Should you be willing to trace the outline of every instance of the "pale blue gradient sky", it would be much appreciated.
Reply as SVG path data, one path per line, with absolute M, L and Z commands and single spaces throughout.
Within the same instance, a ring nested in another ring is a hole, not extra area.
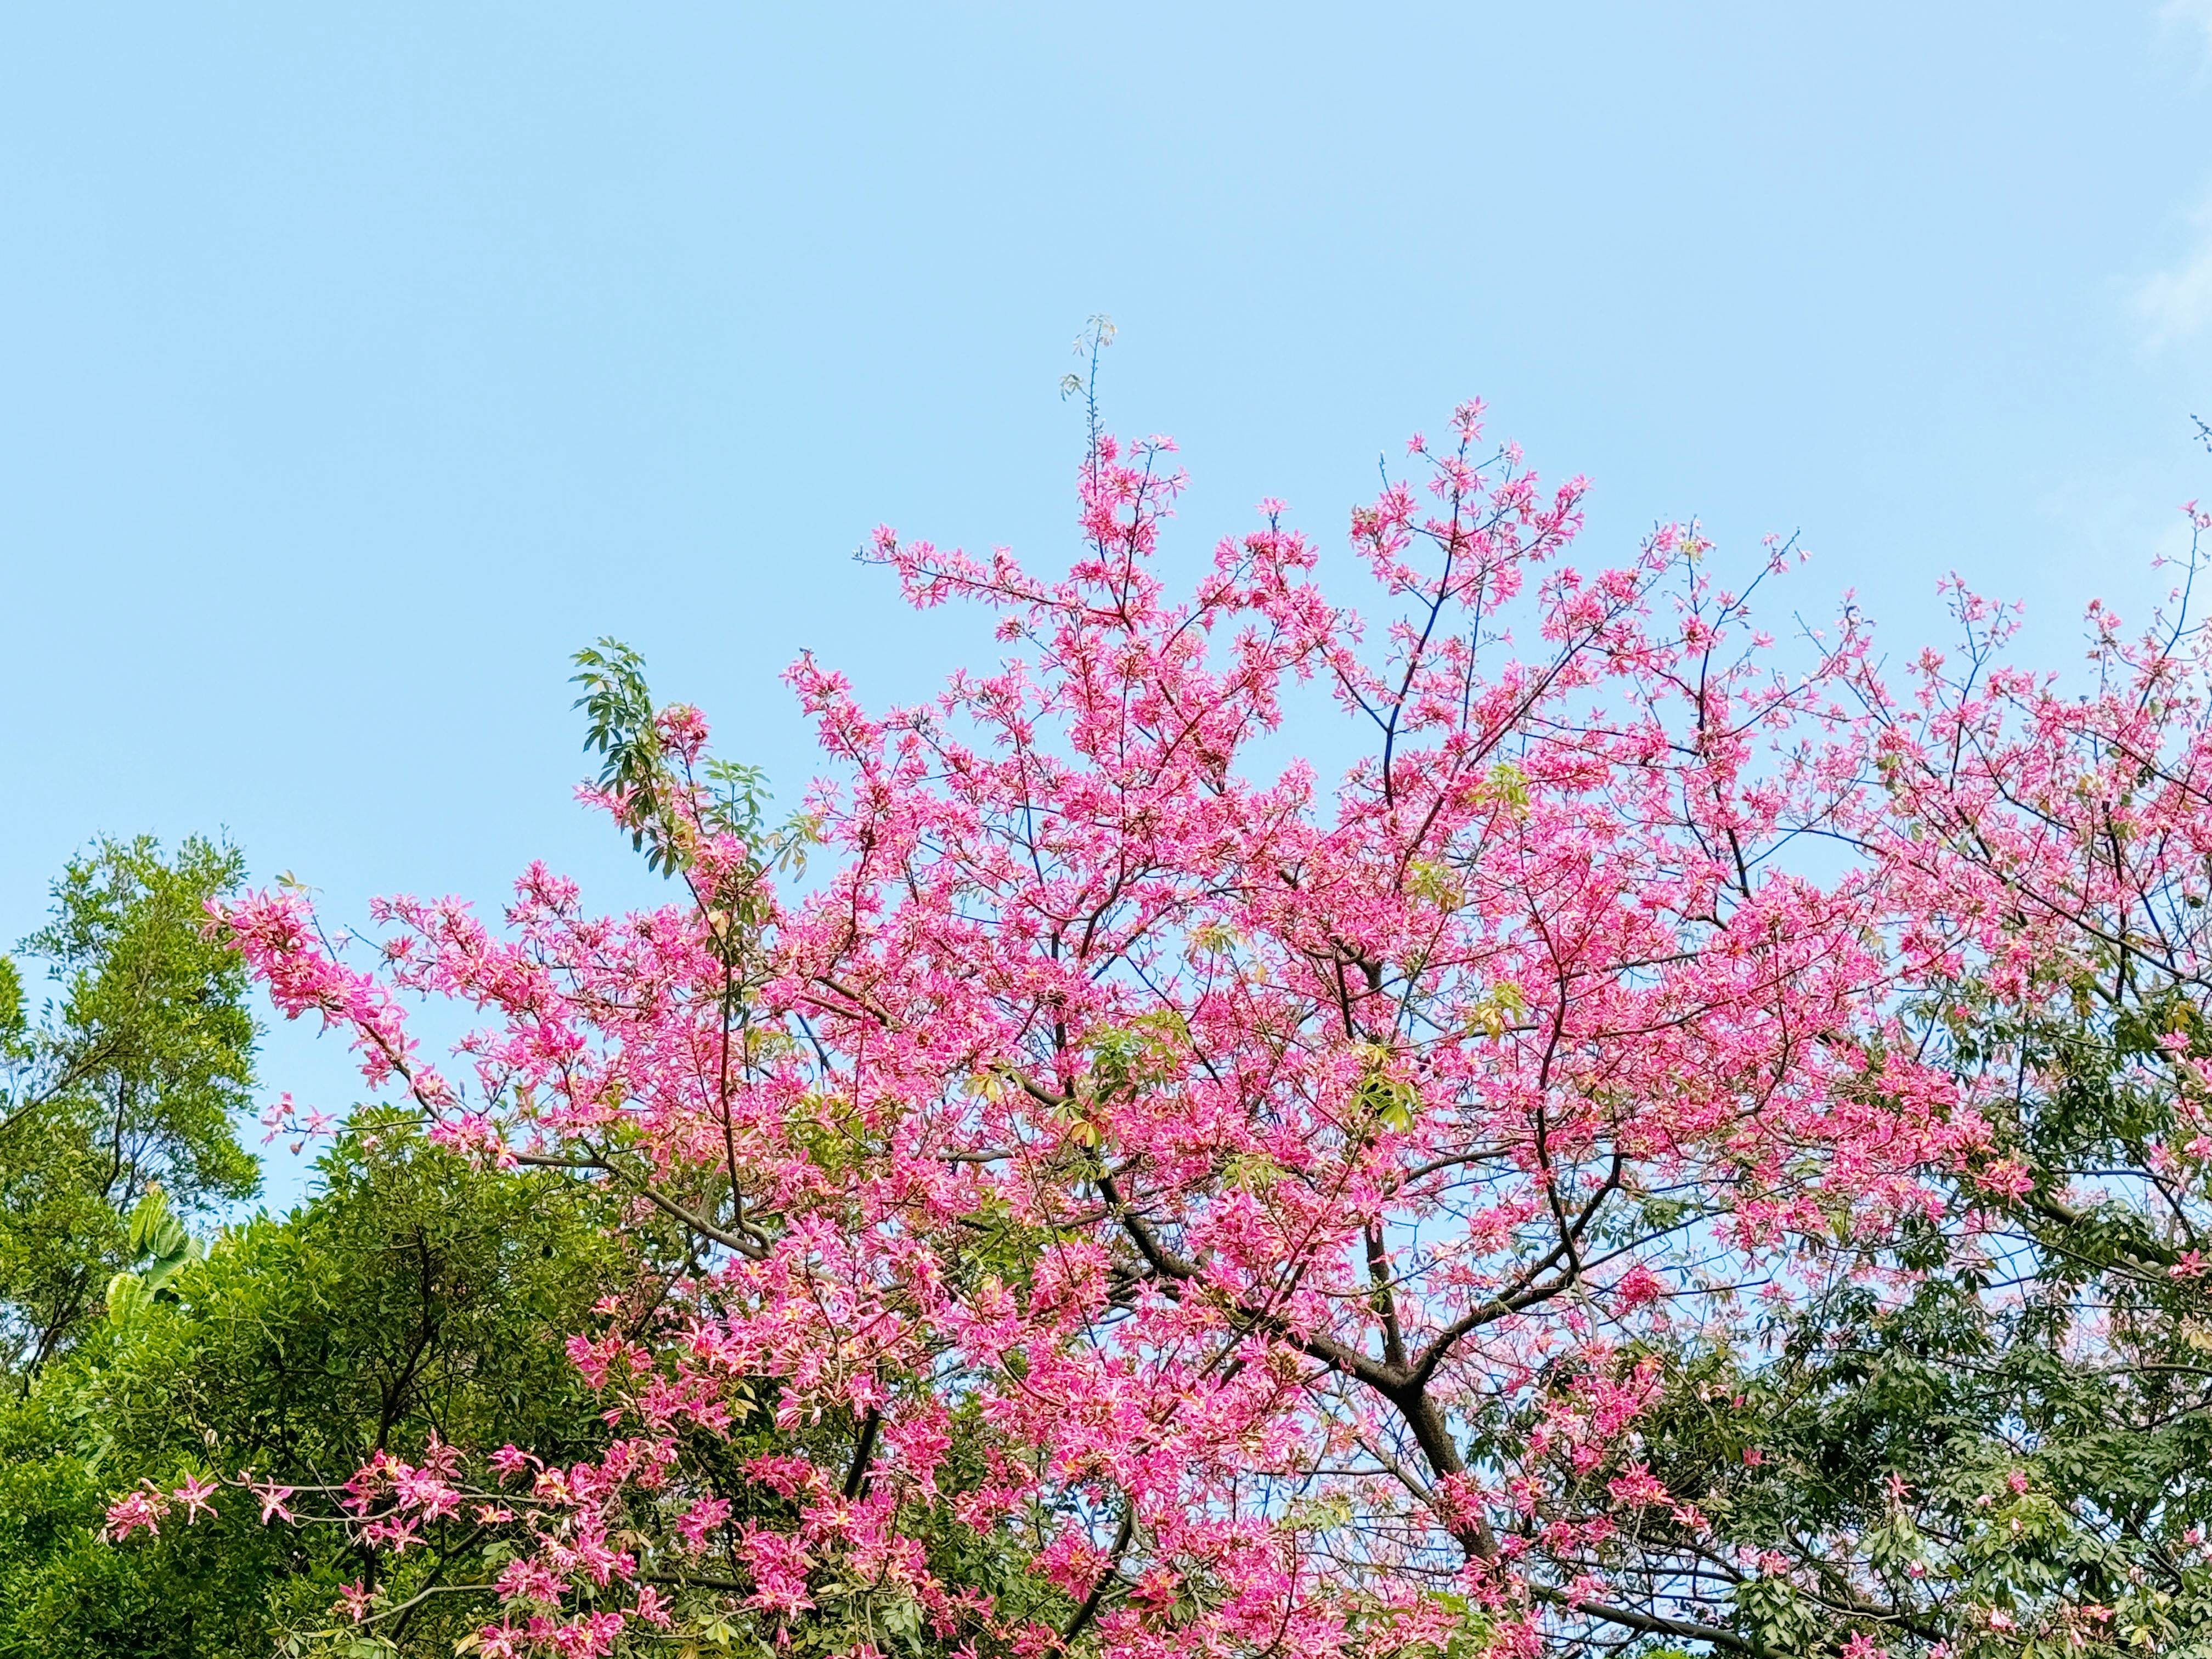
M 848 668 L 872 697 L 916 696 L 983 635 L 957 617 L 910 618 L 883 575 L 846 559 L 874 523 L 1055 559 L 1067 548 L 1078 422 L 1054 395 L 1071 336 L 1094 310 L 1122 325 L 1106 380 L 1114 423 L 1176 434 L 1193 476 L 1181 533 L 1199 550 L 1272 494 L 1333 546 L 1380 453 L 1478 392 L 1542 471 L 1595 479 L 1585 560 L 1626 549 L 1655 519 L 1698 516 L 1747 560 L 1764 532 L 1798 532 L 1817 556 L 1788 598 L 1820 612 L 1851 585 L 1901 645 L 1931 629 L 1939 572 L 2030 601 L 2036 638 L 2065 648 L 2093 592 L 2141 611 L 2183 497 L 2212 490 L 2185 417 L 2212 411 L 2212 3 L 1917 4 L 799 7 L 19 7 L 0 30 L 0 612 L 9 625 L 9 809 L 0 815 L 0 934 L 33 925 L 49 874 L 91 833 L 229 828 L 261 874 L 295 870 L 344 918 L 392 889 L 495 897 L 532 855 L 580 872 L 611 903 L 645 891 L 611 836 L 568 802 L 581 763 L 564 677 L 574 646 L 611 631 L 647 652 L 659 691 L 702 703 L 728 748 L 803 780 L 806 737 L 775 677 L 802 646 Z M 339 1054 L 292 1034 L 271 1043 L 269 1081 L 326 1104 L 350 1094 Z

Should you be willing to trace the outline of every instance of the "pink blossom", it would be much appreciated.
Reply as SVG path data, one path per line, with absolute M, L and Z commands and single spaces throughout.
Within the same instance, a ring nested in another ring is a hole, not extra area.
M 129 1492 L 107 1508 L 106 1534 L 112 1540 L 121 1541 L 142 1528 L 150 1534 L 159 1534 L 159 1520 L 168 1511 L 169 1496 L 154 1487 L 150 1481 L 142 1480 L 140 1489 Z
M 175 1488 L 172 1495 L 175 1500 L 185 1504 L 187 1524 L 196 1523 L 198 1516 L 204 1513 L 214 1516 L 215 1510 L 209 1501 L 216 1489 L 215 1484 L 195 1475 L 187 1475 L 185 1480 Z

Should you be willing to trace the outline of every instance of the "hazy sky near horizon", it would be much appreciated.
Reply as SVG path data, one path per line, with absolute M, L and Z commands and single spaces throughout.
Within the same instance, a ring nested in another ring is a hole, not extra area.
M 702 705 L 726 751 L 763 761 L 791 794 L 812 766 L 780 670 L 811 647 L 880 702 L 921 696 L 988 637 L 970 618 L 905 612 L 888 577 L 848 557 L 875 524 L 1052 563 L 1067 552 L 1080 420 L 1055 392 L 1085 316 L 1109 313 L 1121 330 L 1104 369 L 1109 423 L 1176 435 L 1192 479 L 1176 533 L 1198 552 L 1273 495 L 1333 550 L 1382 453 L 1476 393 L 1542 473 L 1594 480 L 1583 562 L 1625 554 L 1655 520 L 1696 518 L 1747 568 L 1771 531 L 1813 550 L 1784 603 L 1825 614 L 1850 586 L 1900 650 L 1936 631 L 1939 574 L 2029 603 L 2033 638 L 2068 653 L 2089 596 L 2144 611 L 2187 497 L 2212 493 L 2187 417 L 2212 412 L 2212 2 L 1446 6 L 515 6 L 17 8 L 0 33 L 0 582 L 14 784 L 0 822 L 0 938 L 35 926 L 52 873 L 91 834 L 228 830 L 262 877 L 292 870 L 348 921 L 377 892 L 460 893 L 490 905 L 532 857 L 577 872 L 610 905 L 651 890 L 568 792 L 583 770 L 567 658 L 604 633 L 644 650 L 659 693 Z M 325 1106 L 352 1097 L 343 1054 L 293 1030 L 271 1039 L 267 1083 Z

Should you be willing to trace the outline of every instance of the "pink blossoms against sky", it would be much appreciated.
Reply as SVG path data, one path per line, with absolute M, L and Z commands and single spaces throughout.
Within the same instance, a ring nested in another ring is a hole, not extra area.
M 678 1282 L 611 1299 L 569 1349 L 607 1407 L 601 1454 L 556 1468 L 523 1448 L 428 1446 L 382 1454 L 333 1491 L 238 1490 L 277 1522 L 317 1512 L 392 1564 L 336 1613 L 373 1629 L 434 1528 L 457 1517 L 511 1538 L 481 1653 L 591 1655 L 714 1613 L 783 1646 L 836 1620 L 853 1650 L 890 1653 L 913 1631 L 977 1656 L 1534 1654 L 1561 1640 L 1656 1636 L 1749 1651 L 1724 1624 L 1729 1585 L 1763 1573 L 1870 1587 L 1857 1540 L 1747 1564 L 1714 1547 L 1707 1491 L 1670 1491 L 1642 1437 L 1669 1345 L 1741 1346 L 1759 1311 L 1851 1266 L 1850 1243 L 2019 1179 L 1991 1140 L 1984 1079 L 1907 1038 L 1899 1008 L 1968 976 L 2015 1002 L 2057 994 L 2051 971 L 2146 891 L 2201 897 L 2212 831 L 2200 665 L 2185 629 L 2138 645 L 2107 627 L 2086 700 L 2002 665 L 2003 615 L 1961 593 L 1966 658 L 1929 655 L 1893 690 L 1855 618 L 1776 644 L 1753 629 L 1751 594 L 1784 568 L 1772 547 L 1735 591 L 1694 527 L 1665 527 L 1617 565 L 1576 562 L 1583 482 L 1542 484 L 1468 406 L 1350 522 L 1369 592 L 1358 615 L 1318 579 L 1318 550 L 1268 503 L 1183 586 L 1164 579 L 1155 546 L 1181 483 L 1168 442 L 1096 440 L 1079 474 L 1081 554 L 1060 575 L 877 532 L 870 549 L 916 606 L 987 606 L 1006 652 L 919 708 L 871 711 L 830 663 L 801 659 L 787 678 L 817 730 L 825 774 L 787 827 L 763 824 L 684 705 L 608 718 L 609 775 L 587 793 L 673 877 L 665 907 L 607 918 L 539 866 L 492 921 L 458 900 L 381 903 L 374 938 L 327 932 L 295 890 L 242 898 L 222 920 L 279 1008 L 347 1033 L 370 1086 L 471 1156 L 603 1182 L 691 1250 Z M 472 1010 L 477 1030 L 450 1058 L 418 1048 L 404 1011 L 416 995 Z M 112 1533 L 195 1520 L 213 1489 L 123 1497 Z M 2203 924 L 2177 900 L 2168 957 L 2201 962 Z M 2085 848 L 2107 807 L 2131 823 L 2118 860 Z M 958 1569 L 988 1544 L 1016 1569 L 1002 1583 Z M 1354 751 L 1340 777 L 1282 754 Z M 757 1444 L 736 1477 L 702 1447 Z

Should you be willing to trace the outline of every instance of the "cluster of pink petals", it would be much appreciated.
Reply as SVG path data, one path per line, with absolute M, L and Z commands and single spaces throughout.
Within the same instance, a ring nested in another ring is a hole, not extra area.
M 201 1515 L 215 1516 L 216 1510 L 210 1500 L 217 1490 L 214 1483 L 196 1475 L 187 1475 L 183 1483 L 166 1491 L 149 1480 L 142 1480 L 137 1487 L 110 1505 L 106 1512 L 106 1534 L 111 1540 L 121 1541 L 142 1528 L 152 1536 L 160 1534 L 159 1522 L 168 1516 L 175 1505 L 183 1504 L 186 1524 L 195 1523 Z

